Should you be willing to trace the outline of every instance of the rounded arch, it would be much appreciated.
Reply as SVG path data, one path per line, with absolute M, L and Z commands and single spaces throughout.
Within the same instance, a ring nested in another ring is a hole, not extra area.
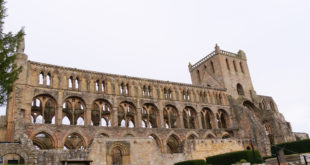
M 129 156 L 130 154 L 128 146 L 124 143 L 122 142 L 113 142 L 113 144 L 109 147 L 108 154 L 111 155 L 112 155 L 113 151 L 112 153 L 113 149 L 114 149 L 116 148 L 120 150 L 121 151 L 121 155 L 124 156 Z
M 2 156 L 0 156 L 1 164 L 25 164 L 25 159 L 19 154 L 13 153 L 9 153 L 7 154 L 6 154 Z
M 68 118 L 70 122 L 70 125 L 84 125 L 84 121 L 86 117 L 86 115 L 85 111 L 87 107 L 85 102 L 81 97 L 75 96 L 68 96 L 64 101 L 62 105 L 62 119 Z M 79 124 L 78 122 L 79 119 Z
M 231 138 L 231 135 L 229 133 L 225 132 L 223 133 L 222 134 L 222 139 L 226 139 Z
M 181 145 L 181 141 L 179 137 L 175 134 L 171 134 L 167 137 L 166 142 L 166 152 L 169 153 L 173 154 L 174 153 L 181 153 L 182 150 L 181 147 L 182 149 Z
M 174 105 L 168 104 L 164 107 L 164 108 L 163 112 L 165 128 L 176 128 L 180 125 L 179 122 L 180 124 L 179 118 L 179 114 L 178 110 Z
M 95 135 L 95 137 L 108 138 L 111 136 L 105 131 L 99 131 L 101 132 L 97 132 Z
M 186 106 L 183 110 L 183 118 L 184 128 L 193 129 L 197 128 L 197 114 L 196 110 L 192 107 L 190 106 Z
M 72 149 L 76 149 L 83 150 L 87 148 L 87 144 L 83 136 L 80 134 L 76 132 L 74 132 L 70 134 L 65 137 L 65 140 L 63 144 L 63 147 L 71 150 Z
M 55 140 L 52 135 L 49 135 L 51 134 L 44 132 L 46 131 L 41 131 L 43 132 L 40 132 L 34 135 L 34 137 L 32 137 L 33 145 L 37 146 L 36 147 L 36 149 L 53 149 L 57 148 Z
M 148 136 L 148 137 L 156 141 L 156 143 L 160 150 L 162 150 L 162 143 L 160 139 L 156 134 L 153 133 Z
M 210 132 L 206 134 L 205 138 L 209 139 L 209 138 L 213 139 L 211 138 L 216 138 L 216 135 L 214 133 Z
M 191 139 L 195 139 L 199 138 L 199 136 L 196 132 L 192 131 L 191 131 L 187 133 L 186 138 L 187 140 Z
M 142 112 L 141 114 L 142 118 L 142 122 L 145 123 L 145 127 L 148 128 L 157 128 L 158 126 L 160 121 L 159 120 L 159 111 L 157 107 L 152 103 L 145 103 L 142 108 Z
M 216 115 L 216 116 L 218 123 L 218 128 L 228 128 L 229 126 L 229 117 L 227 112 L 223 109 L 219 109 Z
M 45 134 L 49 139 L 50 137 L 50 139 L 52 143 L 53 144 L 51 148 L 46 148 L 48 149 L 57 148 L 58 142 L 58 140 L 56 136 L 49 128 L 44 126 L 45 127 L 42 127 L 32 132 L 30 136 L 29 136 L 31 140 L 34 140 L 38 134 Z
M 132 102 L 126 101 L 122 101 L 124 102 L 120 102 L 118 110 L 118 126 L 121 127 L 125 127 L 130 128 L 137 127 L 137 111 L 135 106 Z
M 78 135 L 79 138 L 80 136 L 84 149 L 88 148 L 88 144 L 89 140 L 86 135 L 77 128 L 72 128 L 74 129 L 70 130 L 67 132 L 65 134 L 62 138 L 61 145 L 61 147 L 65 147 L 65 144 L 68 136 L 70 136 L 72 134 Z M 70 149 L 69 147 L 68 149 Z
M 239 82 L 236 87 L 237 87 L 237 91 L 238 95 L 244 96 L 244 91 L 243 87 Z
M 215 118 L 214 114 L 210 108 L 206 107 L 204 107 L 201 111 L 201 116 L 202 128 L 205 129 L 211 129 L 215 127 Z
M 104 99 L 97 99 L 94 101 L 93 102 L 91 110 L 91 119 L 92 125 L 96 126 L 100 126 L 111 127 L 112 113 L 113 109 L 111 103 L 108 101 Z
M 54 97 L 48 94 L 41 94 L 34 97 L 33 97 L 31 105 L 31 115 L 32 121 L 33 123 L 42 124 L 55 124 L 55 119 L 54 121 L 57 111 L 57 106 L 58 106 L 57 102 Z

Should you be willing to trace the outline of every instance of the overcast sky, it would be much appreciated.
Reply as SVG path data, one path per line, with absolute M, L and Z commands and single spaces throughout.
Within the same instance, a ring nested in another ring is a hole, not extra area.
M 309 122 L 310 114 L 309 101 L 310 85 L 310 0 L 218 0 L 214 1 L 202 0 L 56 0 L 7 0 L 8 16 L 5 21 L 5 31 L 17 32 L 21 27 L 25 27 L 26 35 L 26 52 L 29 60 L 77 68 L 117 74 L 188 83 L 191 83 L 190 77 L 187 66 L 189 62 L 195 63 L 213 50 L 216 43 L 224 50 L 235 52 L 241 49 L 246 52 L 250 71 L 254 87 L 258 94 L 272 96 L 276 102 L 280 111 L 291 124 L 295 132 L 310 132 Z M 2 107 L 1 114 L 6 113 Z

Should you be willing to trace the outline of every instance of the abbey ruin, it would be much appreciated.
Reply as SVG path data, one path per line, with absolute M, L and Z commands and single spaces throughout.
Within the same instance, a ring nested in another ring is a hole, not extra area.
M 251 149 L 253 147 L 263 155 L 270 155 L 270 144 L 294 141 L 295 137 L 290 125 L 279 111 L 271 96 L 258 95 L 255 91 L 251 80 L 246 55 L 241 49 L 238 53 L 233 53 L 222 50 L 217 45 L 214 51 L 193 65 L 189 63 L 188 68 L 191 76 L 192 84 L 188 84 L 118 75 L 65 67 L 30 61 L 24 51 L 19 49 L 16 63 L 24 68 L 7 103 L 6 116 L 0 117 L 0 164 L 9 162 L 44 165 L 58 165 L 62 164 L 85 165 L 172 165 L 176 162 L 193 159 L 204 159 L 208 156 L 234 151 Z

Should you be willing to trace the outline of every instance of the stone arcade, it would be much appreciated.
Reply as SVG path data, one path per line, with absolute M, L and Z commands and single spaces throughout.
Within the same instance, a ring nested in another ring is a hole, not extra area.
M 192 159 L 203 159 L 208 156 L 233 151 L 251 149 L 251 144 L 264 155 L 270 154 L 270 144 L 290 141 L 294 141 L 295 137 L 289 124 L 278 110 L 275 101 L 270 97 L 256 94 L 252 84 L 245 53 L 240 50 L 237 54 L 221 50 L 217 45 L 214 51 L 193 65 L 188 66 L 193 84 L 188 84 L 117 75 L 65 67 L 29 61 L 22 49 L 18 51 L 17 65 L 23 66 L 23 70 L 15 83 L 15 87 L 7 106 L 6 116 L 0 117 L 0 163 L 11 161 L 28 164 L 56 165 L 61 164 L 124 165 L 172 165 L 176 162 Z

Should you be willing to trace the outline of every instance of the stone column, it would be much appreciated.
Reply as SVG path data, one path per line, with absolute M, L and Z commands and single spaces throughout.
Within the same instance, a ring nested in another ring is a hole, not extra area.
M 141 117 L 142 114 L 141 113 L 142 109 L 140 104 L 140 100 L 139 99 L 137 100 L 136 115 L 137 115 L 136 120 L 137 124 L 136 122 L 135 125 L 137 128 L 141 128 L 142 124 L 141 126 L 142 122 L 142 115 Z
M 56 110 L 58 112 L 55 112 L 55 124 L 57 125 L 61 125 L 62 123 L 62 115 L 63 117 L 62 110 L 62 106 L 61 105 L 57 107 Z
M 165 123 L 164 125 L 164 119 L 163 112 L 164 108 L 162 104 L 159 104 L 157 108 L 158 108 L 159 113 L 159 117 L 158 115 L 159 119 L 158 119 L 159 123 L 158 128 L 164 128 L 165 126 L 164 127 Z
M 202 124 L 201 117 L 201 113 L 199 112 L 197 112 L 196 124 L 198 125 L 196 125 L 198 129 L 202 129 Z
M 91 105 L 89 104 L 86 105 L 86 110 L 84 111 L 87 111 L 83 113 L 86 113 L 86 116 L 84 120 L 84 125 L 89 126 L 87 125 L 91 125 L 91 107 L 90 109 Z
M 115 107 L 111 108 L 113 109 L 112 114 L 111 128 L 112 127 L 118 127 L 118 107 L 113 106 Z

